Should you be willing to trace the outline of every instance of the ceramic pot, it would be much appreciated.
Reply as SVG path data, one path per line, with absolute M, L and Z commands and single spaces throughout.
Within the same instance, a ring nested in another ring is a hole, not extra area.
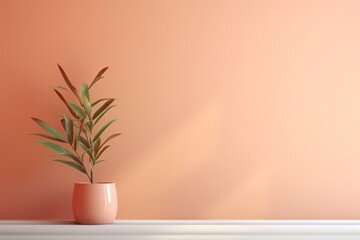
M 74 217 L 77 223 L 82 224 L 111 224 L 115 220 L 117 211 L 117 195 L 115 183 L 110 182 L 88 183 L 84 183 L 80 182 L 74 184 L 73 199 L 72 207 Z

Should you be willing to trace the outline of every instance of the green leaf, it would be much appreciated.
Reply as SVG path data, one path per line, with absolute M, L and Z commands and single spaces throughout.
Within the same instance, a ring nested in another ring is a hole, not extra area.
M 96 156 L 100 148 L 101 142 L 101 138 L 98 138 L 94 143 L 93 147 L 94 145 L 94 155 Z
M 109 128 L 109 124 L 110 126 L 115 120 L 116 122 L 116 119 L 112 119 L 114 120 L 111 120 L 102 126 L 101 126 L 96 134 L 93 139 L 93 141 L 96 141 L 104 131 L 108 126 Z
M 105 147 L 101 149 L 97 156 L 98 159 L 101 155 L 102 155 L 104 151 L 110 147 L 110 145 L 106 145 Z
M 94 113 L 93 118 L 94 119 L 102 113 L 115 99 L 112 99 L 114 98 L 108 100 Z
M 79 140 L 82 144 L 88 148 L 90 148 L 89 144 L 85 138 L 81 136 L 79 136 Z
M 82 99 L 83 99 L 83 103 L 84 103 L 85 110 L 88 116 L 91 117 L 91 105 L 90 101 L 89 94 L 88 86 L 86 84 L 82 84 L 80 91 Z
M 88 121 L 86 121 L 85 125 L 86 129 L 90 129 L 91 127 L 90 126 L 90 122 Z
M 68 140 L 70 144 L 71 145 L 72 145 L 74 136 L 73 127 L 73 122 L 65 113 L 64 115 L 65 124 L 65 128 L 67 135 Z
M 85 121 L 85 119 L 82 119 L 80 123 L 80 125 L 77 131 L 76 132 L 74 141 L 74 145 L 75 151 L 76 151 L 79 139 L 80 135 L 81 137 L 81 132 L 82 132 Z
M 90 99 L 88 85 L 84 83 L 81 85 L 80 92 L 80 93 L 83 98 L 86 97 L 89 101 Z
M 81 159 L 83 160 L 85 155 L 87 152 L 85 150 L 81 155 Z
M 62 115 L 63 120 L 62 118 L 60 121 L 62 126 L 65 131 L 66 131 L 65 119 L 64 119 Z
M 82 130 L 81 133 L 85 133 L 85 128 L 84 128 L 86 124 L 88 121 L 88 119 L 86 118 L 82 119 L 80 122 L 80 127 L 77 123 L 77 122 L 74 121 L 74 127 L 77 129 L 79 129 L 81 126 L 81 130 Z M 84 122 L 82 126 L 81 125 L 81 123 L 83 120 Z
M 76 113 L 70 106 L 66 100 L 62 95 L 62 94 L 55 89 L 54 90 L 59 97 L 63 102 L 69 110 L 72 115 L 76 118 L 80 118 L 79 117 Z
M 41 120 L 36 118 L 32 118 L 32 120 L 36 122 L 39 126 L 45 130 L 53 136 L 66 142 L 67 141 L 65 137 L 61 135 L 58 131 L 49 125 L 45 122 Z
M 112 139 L 116 137 L 121 135 L 121 133 L 115 133 L 117 134 L 113 134 L 110 136 L 101 144 L 100 149 L 101 149 L 104 144 L 105 146 L 105 142 L 106 143 Z
M 68 154 L 72 154 L 72 153 L 60 146 L 54 143 L 46 141 L 39 141 L 35 143 L 38 144 L 42 145 L 50 150 L 51 150 L 61 155 Z
M 82 164 L 81 160 L 76 156 L 75 155 L 70 153 L 71 154 L 66 153 L 64 154 L 59 154 L 65 156 L 75 161 L 80 164 Z
M 89 89 L 98 81 L 104 77 L 102 76 L 106 71 L 108 68 L 109 67 L 104 67 L 106 68 L 101 69 L 92 82 L 89 87 Z
M 43 134 L 39 133 L 35 133 L 30 135 L 34 135 L 42 137 L 53 140 L 65 143 L 67 142 L 63 140 L 58 138 Z
M 81 148 L 85 151 L 83 152 L 86 152 L 91 160 L 92 160 L 93 157 L 91 153 L 91 148 L 87 148 L 86 146 L 81 143 L 80 144 Z
M 79 130 L 80 128 L 80 135 L 83 130 L 86 120 L 87 119 L 83 119 L 80 123 Z
M 60 71 L 63 77 L 63 78 L 70 89 L 78 99 L 81 103 L 81 100 L 79 94 L 77 90 L 72 84 L 66 74 L 62 68 L 59 64 L 57 64 Z
M 108 161 L 106 160 L 99 160 L 95 162 L 94 165 L 95 167 L 95 165 L 100 163 L 103 162 Z
M 103 98 L 101 99 L 100 99 L 91 104 L 92 108 L 93 107 L 99 103 L 103 101 L 109 100 L 113 98 Z
M 103 113 L 98 116 L 93 125 L 94 126 L 98 123 L 101 118 L 112 108 L 116 106 L 117 105 L 111 105 L 113 106 L 109 106 Z
M 97 82 L 103 78 L 104 78 L 104 76 L 100 76 L 102 77 L 95 78 L 91 84 L 89 88 L 89 89 Z
M 67 91 L 71 91 L 70 90 L 62 86 L 50 86 L 50 88 L 57 89 L 62 89 Z
M 83 143 L 79 142 L 79 144 L 84 151 L 86 152 L 90 152 L 92 150 L 90 148 L 86 147 Z
M 91 118 L 91 114 L 92 110 L 91 105 L 88 99 L 85 97 L 84 100 L 84 105 L 86 112 L 89 117 L 90 118 Z
M 79 142 L 80 145 L 82 149 L 86 152 L 91 153 L 91 151 L 92 149 L 88 147 L 81 142 Z
M 78 118 L 83 119 L 86 115 L 83 109 L 79 106 L 73 103 L 69 102 L 68 103 L 69 105 L 74 112 L 76 112 L 76 113 L 78 116 Z
M 74 140 L 73 144 L 74 142 L 74 150 L 77 151 L 78 139 L 78 131 L 80 130 L 75 130 Z
M 53 161 L 59 162 L 74 168 L 81 172 L 82 172 L 86 174 L 86 171 L 81 165 L 71 161 L 61 160 L 55 160 Z

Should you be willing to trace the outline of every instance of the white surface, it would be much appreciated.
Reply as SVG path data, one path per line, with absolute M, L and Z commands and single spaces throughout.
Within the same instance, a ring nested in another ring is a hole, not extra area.
M 360 240 L 360 221 L 346 220 L 254 220 L 166 220 L 119 220 L 110 225 L 79 225 L 75 224 L 71 221 L 12 221 L 2 220 L 0 223 L 0 239 L 50 239 L 54 240 L 73 239 L 146 239 L 153 240 L 160 239 L 235 239 L 267 240 L 284 239 L 294 240 L 327 239 L 337 240 L 344 239 L 356 239 Z

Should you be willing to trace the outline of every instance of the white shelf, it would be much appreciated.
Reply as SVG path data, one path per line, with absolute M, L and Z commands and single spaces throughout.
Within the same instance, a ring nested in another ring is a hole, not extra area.
M 0 239 L 47 239 L 51 240 L 88 239 L 98 240 L 103 239 L 138 239 L 150 240 L 161 239 L 204 239 L 220 239 L 218 240 L 235 239 L 268 240 L 310 240 L 329 239 L 333 240 L 352 239 L 356 239 L 360 240 L 360 221 L 348 220 L 118 220 L 110 225 L 79 225 L 75 224 L 71 221 L 26 221 L 0 220 Z

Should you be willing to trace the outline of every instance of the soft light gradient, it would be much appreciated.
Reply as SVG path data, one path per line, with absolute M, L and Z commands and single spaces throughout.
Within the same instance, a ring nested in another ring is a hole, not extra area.
M 89 82 L 103 66 L 110 66 L 102 83 L 97 85 L 95 95 L 99 97 L 117 97 L 119 106 L 110 115 L 120 120 L 107 133 L 120 131 L 124 134 L 115 140 L 105 156 L 109 161 L 98 166 L 95 173 L 97 181 L 116 181 L 119 203 L 117 219 L 354 219 L 360 216 L 360 1 L 340 0 L 282 0 L 127 0 L 66 0 L 0 0 L 0 73 L 1 146 L 0 185 L 0 219 L 14 219 L 71 218 L 71 195 L 74 182 L 88 179 L 69 167 L 50 161 L 53 153 L 33 143 L 39 138 L 28 135 L 39 130 L 29 117 L 39 117 L 59 126 L 55 114 L 67 110 L 48 86 L 63 84 L 56 63 L 61 64 L 77 87 L 84 81 Z

